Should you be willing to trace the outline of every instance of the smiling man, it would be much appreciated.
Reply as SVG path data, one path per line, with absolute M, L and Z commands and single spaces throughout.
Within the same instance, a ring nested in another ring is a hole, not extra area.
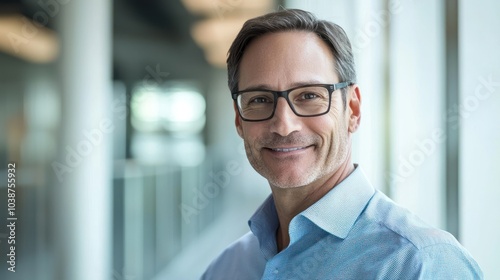
M 358 128 L 361 118 L 361 93 L 356 81 L 353 58 L 350 43 L 342 28 L 330 22 L 318 20 L 310 13 L 299 10 L 284 10 L 247 21 L 231 46 L 227 60 L 229 84 L 234 102 L 236 130 L 244 142 L 248 159 L 256 171 L 268 180 L 272 193 L 249 220 L 250 231 L 230 246 L 209 266 L 202 279 L 469 279 L 482 279 L 482 273 L 476 262 L 451 234 L 429 227 L 406 210 L 398 206 L 369 183 L 360 167 L 351 162 L 352 135 Z

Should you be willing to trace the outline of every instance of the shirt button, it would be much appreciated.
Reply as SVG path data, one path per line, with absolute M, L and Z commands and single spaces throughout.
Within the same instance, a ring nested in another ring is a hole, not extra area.
M 278 269 L 275 269 L 274 272 L 274 274 L 278 274 L 279 273 Z

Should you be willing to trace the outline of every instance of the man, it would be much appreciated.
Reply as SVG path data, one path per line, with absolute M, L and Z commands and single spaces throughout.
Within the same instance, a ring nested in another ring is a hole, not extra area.
M 299 10 L 284 10 L 247 21 L 231 46 L 227 60 L 229 85 L 234 103 L 236 128 L 244 143 L 248 159 L 256 171 L 268 180 L 273 193 L 249 220 L 250 231 L 224 251 L 208 268 L 201 279 L 458 279 L 481 279 L 483 273 L 470 255 L 451 234 L 430 227 L 372 187 L 359 167 L 351 162 L 351 138 L 361 122 L 361 93 L 356 81 L 353 57 L 349 40 L 341 27 L 332 23 L 318 20 L 310 13 Z

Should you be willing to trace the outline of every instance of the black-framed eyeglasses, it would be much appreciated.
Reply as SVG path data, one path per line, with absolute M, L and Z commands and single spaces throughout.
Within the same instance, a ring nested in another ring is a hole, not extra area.
M 292 110 L 297 116 L 304 117 L 313 117 L 323 115 L 329 112 L 331 105 L 331 96 L 334 91 L 347 87 L 353 83 L 349 82 L 342 82 L 335 84 L 313 84 L 296 87 L 283 91 L 278 91 L 254 89 L 246 90 L 232 93 L 232 99 L 236 102 L 240 116 L 245 121 L 262 121 L 271 119 L 274 115 L 277 103 L 279 97 L 284 97 Z

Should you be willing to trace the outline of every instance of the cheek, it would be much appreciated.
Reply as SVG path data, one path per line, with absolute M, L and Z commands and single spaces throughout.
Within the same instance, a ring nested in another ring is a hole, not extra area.
M 335 137 L 336 138 L 341 138 L 348 130 L 348 125 L 349 119 L 348 119 L 346 111 L 344 109 L 342 102 L 336 102 L 335 106 L 331 109 L 330 114 L 328 114 L 330 117 L 331 127 L 333 127 L 333 129 L 332 133 Z
M 314 132 L 320 136 L 323 142 L 322 145 L 323 149 L 327 150 L 327 154 L 337 153 L 339 149 L 343 145 L 345 145 L 345 135 L 347 131 L 347 127 L 345 122 L 347 121 L 344 117 L 343 111 L 336 109 L 330 111 L 330 113 L 324 116 L 319 120 L 313 123 L 314 125 Z
M 260 135 L 261 131 L 258 127 L 252 124 L 245 124 L 240 127 L 241 132 L 241 136 L 245 142 L 245 143 L 251 147 L 253 146 L 257 138 L 258 140 L 258 135 Z

